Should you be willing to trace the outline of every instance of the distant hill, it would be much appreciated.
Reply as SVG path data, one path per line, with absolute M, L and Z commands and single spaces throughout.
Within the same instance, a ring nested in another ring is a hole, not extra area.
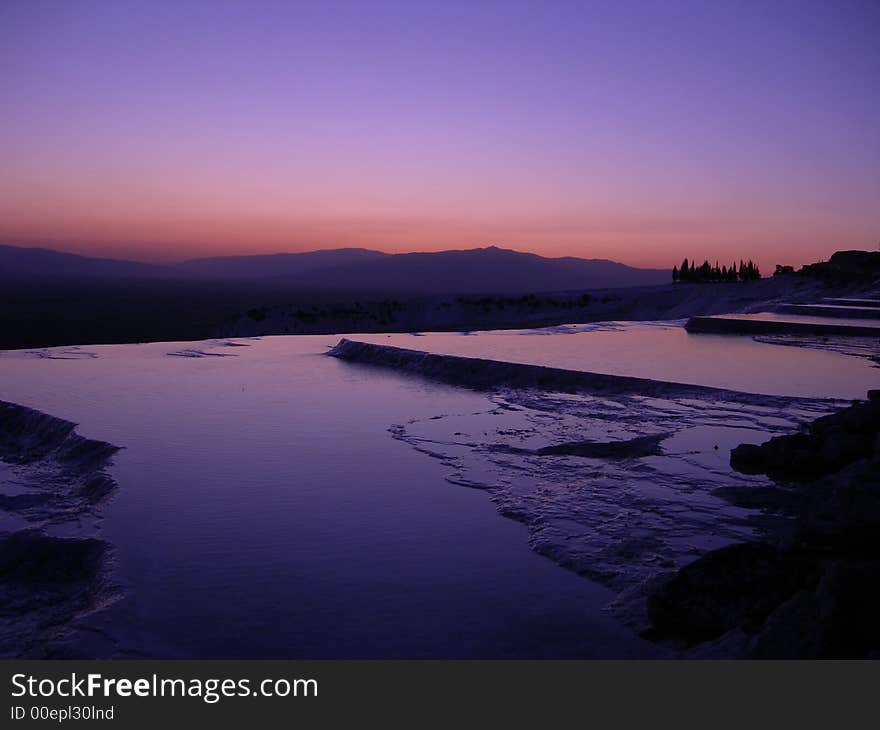
M 355 265 L 390 257 L 389 254 L 355 247 L 299 253 L 285 253 L 262 255 L 227 256 L 195 259 L 174 266 L 179 271 L 189 275 L 222 278 L 257 278 L 279 276 L 296 276 L 339 266 Z
M 174 270 L 164 266 L 132 261 L 89 257 L 47 249 L 0 245 L 0 276 L 15 275 L 27 275 L 75 277 L 95 277 L 112 279 L 126 277 L 139 277 L 150 278 L 174 276 Z
M 249 282 L 257 289 L 314 289 L 411 294 L 458 293 L 527 293 L 667 284 L 670 274 L 667 270 L 639 269 L 603 259 L 551 258 L 494 247 L 425 253 L 389 254 L 365 249 L 349 248 L 298 253 L 203 258 L 172 265 L 158 265 L 129 261 L 87 257 L 45 249 L 0 246 L 0 275 L 32 275 L 75 278 L 89 277 L 116 281 L 129 278 Z
M 663 284 L 669 282 L 670 274 L 665 270 L 639 269 L 603 259 L 551 258 L 494 247 L 430 253 L 412 253 L 387 256 L 370 261 L 331 268 L 322 271 L 323 285 L 333 289 L 373 289 L 379 291 L 390 291 L 432 293 L 510 293 L 562 291 L 579 289 L 641 286 Z

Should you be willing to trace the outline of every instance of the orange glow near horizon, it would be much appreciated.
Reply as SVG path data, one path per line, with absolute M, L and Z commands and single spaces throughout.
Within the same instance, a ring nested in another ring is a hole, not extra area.
M 88 255 L 172 262 L 202 256 L 366 247 L 393 253 L 497 246 L 552 256 L 613 259 L 633 266 L 669 268 L 683 259 L 754 259 L 766 274 L 777 263 L 799 266 L 846 248 L 876 249 L 880 233 L 880 99 L 875 86 L 880 68 L 880 10 L 870 2 L 845 8 L 808 0 L 795 10 L 782 4 L 633 3 L 632 8 L 582 3 L 414 3 L 380 0 L 365 13 L 360 3 L 118 3 L 97 1 L 43 6 L 38 2 L 0 4 L 0 94 L 0 241 L 11 244 L 40 245 Z
M 198 257 L 296 252 L 357 246 L 392 253 L 477 248 L 491 245 L 543 255 L 609 259 L 644 268 L 669 268 L 683 258 L 716 260 L 753 259 L 769 274 L 776 263 L 799 265 L 828 258 L 836 250 L 851 248 L 876 249 L 872 227 L 855 224 L 823 226 L 811 218 L 795 221 L 768 220 L 743 223 L 729 221 L 643 220 L 636 216 L 596 216 L 592 219 L 533 220 L 521 218 L 491 221 L 418 218 L 292 218 L 256 219 L 223 211 L 214 216 L 190 219 L 155 214 L 149 217 L 63 215 L 57 222 L 20 220 L 10 227 L 11 216 L 4 214 L 0 242 L 16 245 L 52 248 L 82 255 L 169 263 Z

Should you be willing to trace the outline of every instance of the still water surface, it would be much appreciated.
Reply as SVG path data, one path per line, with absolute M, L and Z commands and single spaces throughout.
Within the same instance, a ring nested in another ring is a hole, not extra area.
M 88 620 L 82 639 L 92 652 L 106 656 L 304 658 L 344 657 L 550 657 L 650 655 L 656 653 L 602 610 L 614 594 L 530 551 L 524 526 L 500 517 L 484 492 L 447 483 L 444 466 L 389 436 L 388 427 L 450 414 L 472 414 L 494 407 L 484 395 L 323 357 L 338 335 L 207 342 L 106 346 L 0 353 L 0 397 L 77 422 L 80 434 L 124 446 L 111 469 L 120 487 L 104 511 L 101 535 L 115 546 L 114 577 L 125 589 L 125 598 Z M 865 360 L 831 353 L 755 343 L 747 339 L 688 335 L 678 328 L 635 326 L 580 334 L 379 335 L 354 337 L 429 350 L 794 395 L 856 397 L 878 379 Z

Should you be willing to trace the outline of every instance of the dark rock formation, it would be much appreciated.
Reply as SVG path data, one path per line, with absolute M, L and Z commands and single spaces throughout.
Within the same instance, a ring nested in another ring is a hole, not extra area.
M 817 419 L 802 432 L 794 434 L 775 437 L 760 445 L 742 444 L 731 451 L 731 466 L 738 471 L 751 474 L 764 473 L 778 480 L 796 479 L 805 480 L 815 479 L 837 471 L 850 464 L 869 457 L 874 450 L 880 426 L 880 400 L 874 399 Z
M 49 534 L 59 524 L 75 522 L 80 535 L 86 517 L 96 518 L 95 507 L 115 489 L 116 483 L 105 470 L 118 447 L 108 443 L 84 438 L 75 432 L 75 424 L 20 405 L 0 401 L 0 458 L 12 467 L 14 490 L 11 494 L 0 493 L 0 508 L 10 519 L 3 527 L 29 525 L 23 529 L 0 533 L 0 657 L 41 658 L 57 654 L 53 648 L 76 618 L 108 601 L 112 592 L 106 578 L 110 547 L 105 541 L 91 537 L 64 538 Z
M 66 519 L 101 501 L 115 489 L 116 484 L 105 470 L 119 447 L 109 443 L 85 438 L 75 432 L 76 424 L 17 404 L 0 401 L 0 459 L 19 467 L 19 481 L 30 488 L 30 493 L 15 495 L 0 494 L 0 508 L 18 513 L 35 522 Z
M 875 281 L 880 275 L 880 252 L 855 250 L 835 252 L 827 262 L 820 262 L 807 265 L 798 270 L 800 275 L 812 277 L 836 283 L 859 283 Z
M 781 483 L 779 498 L 760 487 L 750 504 L 789 511 L 794 518 L 762 542 L 733 545 L 709 553 L 680 570 L 651 592 L 646 604 L 652 626 L 644 633 L 655 639 L 690 648 L 689 655 L 764 658 L 863 658 L 880 656 L 880 401 L 872 390 L 871 399 L 815 420 L 801 433 L 772 439 L 759 446 L 742 445 L 733 450 L 731 463 L 743 472 L 766 473 Z M 739 490 L 732 497 L 739 502 L 746 498 Z
M 804 497 L 791 542 L 793 546 L 830 556 L 850 555 L 880 559 L 880 455 L 878 450 L 873 456 L 825 478 L 809 485 L 804 491 Z
M 98 471 L 108 464 L 113 454 L 119 451 L 119 447 L 109 443 L 85 438 L 75 433 L 76 424 L 17 404 L 0 401 L 0 459 L 16 464 L 29 464 L 42 460 L 50 460 L 67 472 L 74 472 L 81 475 L 90 475 Z
M 770 613 L 805 585 L 815 584 L 817 577 L 817 564 L 808 557 L 782 551 L 765 543 L 744 543 L 729 546 L 713 551 L 681 569 L 648 599 L 648 612 L 653 624 L 652 636 L 659 639 L 673 638 L 689 645 L 716 638 L 735 628 L 753 632 L 759 629 Z
M 47 652 L 47 643 L 64 633 L 65 627 L 74 617 L 94 608 L 105 599 L 106 582 L 104 577 L 109 549 L 107 542 L 95 539 L 67 539 L 48 536 L 37 530 L 23 530 L 0 538 L 0 657 L 44 657 Z

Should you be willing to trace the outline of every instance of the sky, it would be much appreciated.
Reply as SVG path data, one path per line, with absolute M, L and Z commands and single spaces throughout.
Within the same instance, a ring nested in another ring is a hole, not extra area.
M 361 246 L 394 252 L 496 245 L 553 256 L 608 258 L 639 266 L 670 266 L 683 258 L 754 259 L 765 268 L 825 259 L 838 248 L 878 248 L 880 229 L 880 0 L 774 0 L 553 2 L 424 0 L 333 2 L 2 0 L 0 9 L 0 241 L 100 255 L 164 262 L 202 256 Z

